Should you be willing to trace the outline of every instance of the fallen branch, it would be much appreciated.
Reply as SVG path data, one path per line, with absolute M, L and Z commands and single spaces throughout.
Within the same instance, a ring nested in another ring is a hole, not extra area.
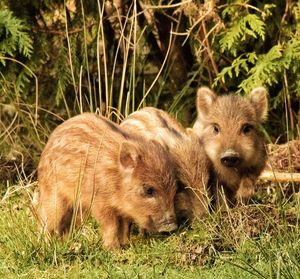
M 259 178 L 259 180 L 263 180 L 275 182 L 296 182 L 300 183 L 300 173 L 296 173 L 280 172 L 267 171 L 263 171 Z

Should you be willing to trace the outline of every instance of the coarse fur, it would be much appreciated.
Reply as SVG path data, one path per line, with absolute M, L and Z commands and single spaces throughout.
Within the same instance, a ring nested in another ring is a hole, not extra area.
M 219 205 L 224 205 L 224 202 L 235 205 L 236 201 L 247 202 L 252 195 L 255 189 L 255 181 L 265 166 L 266 160 L 266 152 L 264 144 L 264 140 L 257 127 L 266 119 L 268 108 L 267 94 L 265 89 L 261 87 L 253 89 L 247 97 L 243 97 L 235 95 L 218 96 L 208 88 L 202 87 L 198 90 L 197 97 L 197 103 L 198 117 L 193 127 L 194 131 L 199 135 L 204 146 L 205 151 L 213 165 L 215 184 L 216 200 Z
M 162 144 L 166 148 L 171 148 L 177 144 L 177 143 L 186 132 L 184 127 L 175 119 L 170 115 L 164 111 L 153 107 L 145 107 L 131 114 L 121 123 L 121 127 L 132 134 L 140 135 L 148 139 L 154 139 Z
M 148 141 L 143 138 L 129 135 L 108 119 L 91 113 L 85 113 L 67 120 L 56 128 L 51 135 L 41 157 L 38 168 L 38 177 L 40 192 L 38 211 L 44 227 L 50 233 L 57 232 L 62 235 L 68 232 L 73 217 L 77 225 L 90 213 L 101 225 L 103 244 L 106 248 L 117 249 L 129 242 L 129 224 L 132 220 L 143 229 L 152 232 L 172 231 L 177 228 L 174 207 L 174 198 L 176 190 L 176 183 L 173 164 L 165 150 L 156 141 Z
M 209 162 L 199 138 L 191 129 L 188 131 L 169 114 L 159 109 L 151 107 L 147 107 L 133 113 L 120 124 L 122 130 L 132 134 L 141 135 L 149 139 L 154 139 L 160 142 L 165 149 L 170 152 L 174 160 L 176 167 L 178 183 L 180 186 L 175 197 L 175 209 L 177 218 L 179 223 L 203 217 L 207 213 L 208 207 L 208 199 L 207 190 L 209 175 Z

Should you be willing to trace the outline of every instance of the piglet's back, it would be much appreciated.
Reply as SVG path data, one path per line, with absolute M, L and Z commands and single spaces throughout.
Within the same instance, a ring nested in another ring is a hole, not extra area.
M 126 139 L 126 134 L 115 128 L 115 125 L 104 118 L 90 113 L 87 113 L 71 118 L 56 128 L 51 135 L 47 144 L 42 154 L 38 170 L 38 176 L 40 187 L 52 187 L 55 185 L 59 188 L 60 183 L 65 187 L 76 187 L 73 183 L 77 184 L 81 181 L 93 175 L 95 163 L 97 161 L 102 161 L 106 164 L 112 163 L 118 159 L 119 144 Z M 86 172 L 84 173 L 84 168 Z
M 156 108 L 150 107 L 146 107 L 142 109 L 133 113 L 126 118 L 121 124 L 122 130 L 136 135 L 140 135 L 148 139 L 153 139 L 159 142 L 164 146 L 168 148 L 175 146 L 182 139 L 182 135 L 185 134 L 185 130 L 183 126 L 177 122 L 174 118 L 167 113 L 162 110 Z

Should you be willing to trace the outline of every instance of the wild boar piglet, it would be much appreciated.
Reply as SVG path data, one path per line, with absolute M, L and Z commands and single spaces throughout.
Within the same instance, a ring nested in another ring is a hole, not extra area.
M 121 129 L 129 133 L 139 135 L 149 139 L 153 139 L 159 141 L 166 151 L 170 153 L 175 163 L 178 183 L 178 189 L 175 198 L 175 209 L 178 222 L 181 223 L 203 217 L 207 213 L 208 205 L 207 185 L 208 185 L 210 162 L 207 157 L 199 138 L 191 129 L 188 131 L 176 120 L 170 115 L 164 111 L 153 107 L 147 107 L 133 113 L 121 123 Z
M 109 249 L 117 249 L 129 242 L 129 223 L 134 222 L 140 227 L 150 232 L 174 231 L 177 227 L 174 206 L 174 198 L 176 191 L 176 182 L 173 163 L 165 149 L 157 142 L 147 140 L 141 137 L 129 135 L 118 126 L 106 118 L 90 113 L 85 113 L 69 119 L 56 128 L 51 135 L 41 156 L 38 168 L 38 177 L 40 193 L 38 209 L 43 228 L 52 233 L 56 231 L 63 236 L 69 230 L 72 220 L 78 225 L 90 212 L 100 225 L 102 231 L 103 245 Z
M 213 165 L 214 190 L 217 204 L 221 205 L 227 202 L 234 204 L 238 201 L 247 202 L 254 192 L 255 181 L 265 166 L 266 160 L 266 152 L 264 143 L 264 139 L 258 129 L 260 124 L 266 119 L 268 108 L 267 93 L 265 89 L 261 87 L 253 89 L 247 97 L 232 95 L 217 96 L 213 91 L 206 87 L 202 87 L 198 90 L 196 103 L 198 112 L 198 116 L 194 125 L 193 129 L 199 136 L 204 147 L 206 153 Z

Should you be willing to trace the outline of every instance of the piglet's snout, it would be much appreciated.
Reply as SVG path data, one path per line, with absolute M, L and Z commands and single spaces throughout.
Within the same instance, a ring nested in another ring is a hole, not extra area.
M 227 150 L 221 154 L 221 156 L 220 160 L 223 165 L 227 167 L 235 167 L 239 165 L 241 161 L 240 154 L 232 149 L 229 149 Z
M 175 214 L 166 214 L 164 218 L 163 222 L 160 223 L 158 227 L 158 231 L 161 232 L 170 232 L 175 231 L 178 227 L 176 221 Z

